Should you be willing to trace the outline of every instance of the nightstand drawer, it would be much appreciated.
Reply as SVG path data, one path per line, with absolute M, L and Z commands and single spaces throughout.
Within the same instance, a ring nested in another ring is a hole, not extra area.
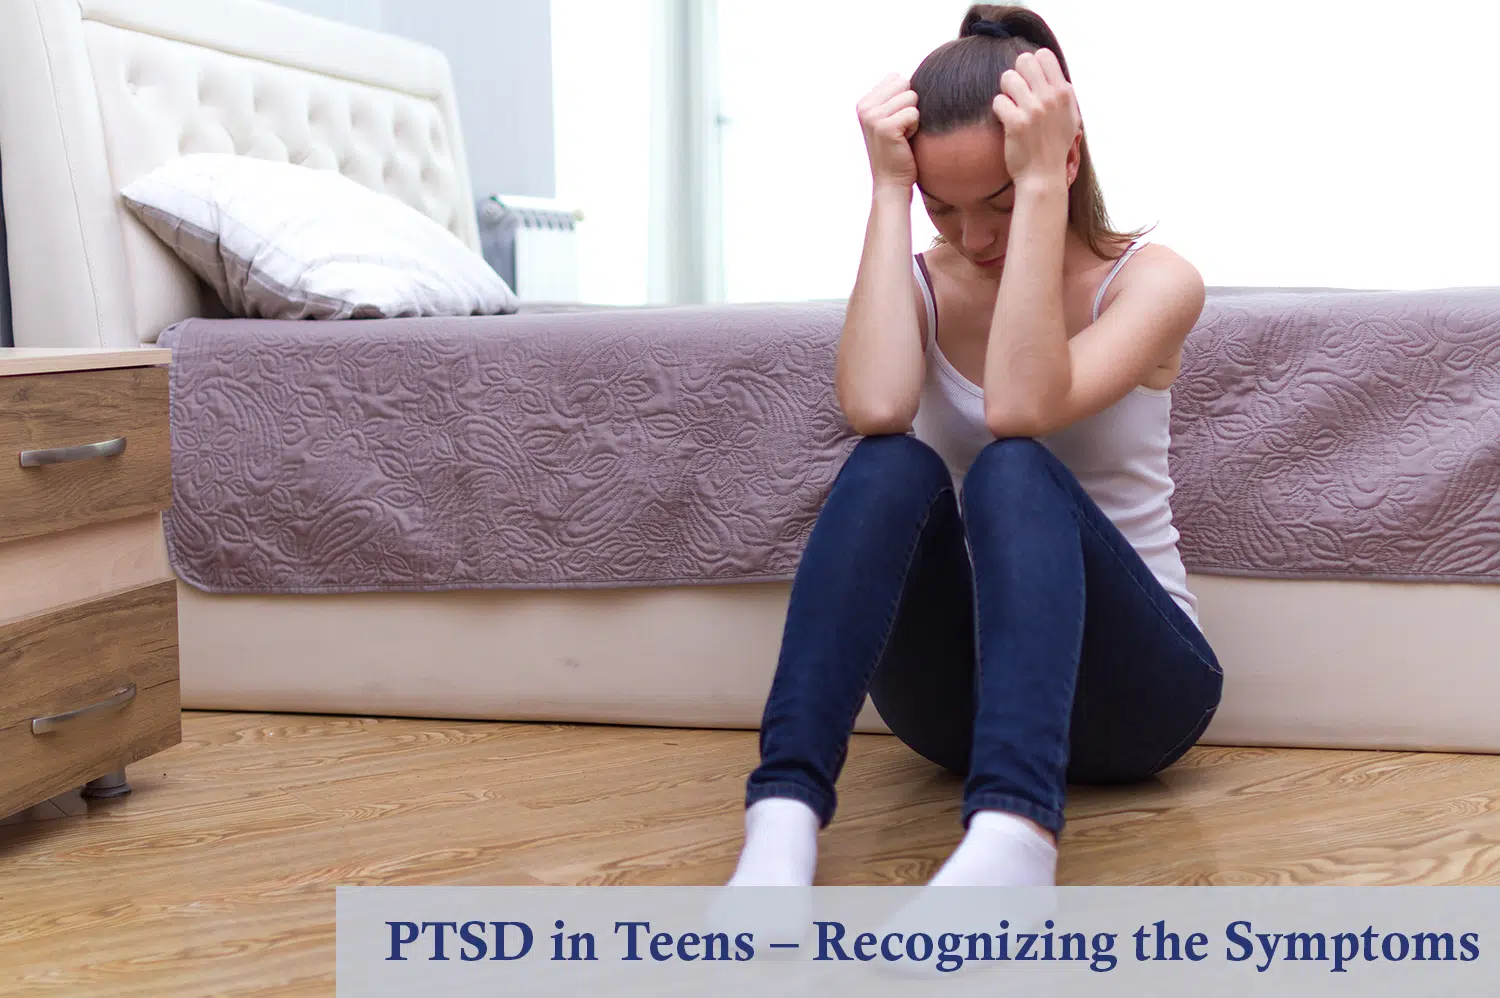
M 176 743 L 181 739 L 175 581 L 166 581 L 0 625 L 0 688 L 7 692 L 0 706 L 0 814 L 28 805 Z
M 24 375 L 0 378 L 0 541 L 134 516 L 167 508 L 171 501 L 168 392 L 168 371 L 162 367 L 145 367 Z
M 179 683 L 175 681 L 138 691 L 128 704 L 93 715 L 73 719 L 51 732 L 34 735 L 28 722 L 0 729 L 0 817 L 67 792 L 103 774 L 123 769 L 130 764 L 181 742 L 181 717 Z

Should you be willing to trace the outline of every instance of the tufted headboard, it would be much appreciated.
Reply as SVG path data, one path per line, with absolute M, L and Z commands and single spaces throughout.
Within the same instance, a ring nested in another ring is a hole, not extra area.
M 10 254 L 14 340 L 17 346 L 121 346 L 153 341 L 163 327 L 188 316 L 221 314 L 215 297 L 124 208 L 121 187 L 175 156 L 196 152 L 230 152 L 334 169 L 371 188 L 392 194 L 438 221 L 479 252 L 475 210 L 449 65 L 441 53 L 416 43 L 306 15 L 263 0 L 3 0 L 0 4 L 0 149 Z

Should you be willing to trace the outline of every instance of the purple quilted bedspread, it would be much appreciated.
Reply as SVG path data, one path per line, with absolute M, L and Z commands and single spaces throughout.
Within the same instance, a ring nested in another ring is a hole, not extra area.
M 1196 572 L 1253 576 L 1484 582 L 1500 581 L 1500 287 L 1397 292 L 1220 290 L 1212 294 L 1185 351 L 1183 372 L 1174 388 L 1172 470 L 1177 489 L 1173 504 L 1184 562 Z
M 556 314 L 334 322 L 190 319 L 166 330 L 159 341 L 175 350 L 171 392 L 174 504 L 165 519 L 169 554 L 179 577 L 206 591 L 291 593 L 692 584 L 789 579 L 832 480 L 855 441 L 833 402 L 830 365 L 842 320 L 842 305 L 798 304 L 705 308 L 582 310 Z
M 259 320 L 188 320 L 165 331 L 160 342 L 175 349 L 172 383 L 173 506 L 166 518 L 169 555 L 180 577 L 205 591 L 281 593 L 674 585 L 790 579 L 827 490 L 855 440 L 837 411 L 831 380 L 841 303 L 576 311 L 477 318 L 294 323 Z M 1193 572 L 1266 576 L 1479 581 L 1500 581 L 1500 288 L 1383 293 L 1215 289 L 1189 342 L 1174 394 L 1172 467 L 1183 558 Z

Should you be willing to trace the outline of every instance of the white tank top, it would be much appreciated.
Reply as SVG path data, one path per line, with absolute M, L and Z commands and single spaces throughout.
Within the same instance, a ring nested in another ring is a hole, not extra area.
M 1169 501 L 1175 489 L 1168 468 L 1171 392 L 1138 386 L 1109 408 L 1039 440 L 1072 472 L 1087 493 L 1129 541 L 1164 588 L 1197 625 L 1196 597 L 1188 590 L 1186 572 L 1177 547 L 1179 535 L 1173 523 Z M 935 338 L 938 322 L 935 296 L 922 259 L 914 256 L 914 272 L 925 300 L 928 330 L 925 379 L 914 427 L 916 437 L 934 448 L 947 465 L 961 499 L 962 478 L 981 450 L 995 439 L 986 426 L 982 388 L 962 376 L 944 356 Z M 1142 243 L 1138 241 L 1130 245 L 1101 284 L 1092 308 L 1095 322 L 1108 284 Z

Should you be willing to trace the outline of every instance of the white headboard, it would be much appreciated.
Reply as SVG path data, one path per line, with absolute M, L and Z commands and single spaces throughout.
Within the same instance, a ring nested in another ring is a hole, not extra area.
M 374 189 L 392 194 L 438 221 L 479 252 L 475 211 L 449 65 L 441 53 L 417 43 L 309 16 L 263 0 L 0 0 L 0 157 L 10 253 L 14 339 L 17 346 L 130 346 L 152 341 L 163 327 L 188 316 L 222 314 L 211 293 L 122 206 L 120 188 L 174 156 L 196 152 L 230 152 L 334 169 Z

